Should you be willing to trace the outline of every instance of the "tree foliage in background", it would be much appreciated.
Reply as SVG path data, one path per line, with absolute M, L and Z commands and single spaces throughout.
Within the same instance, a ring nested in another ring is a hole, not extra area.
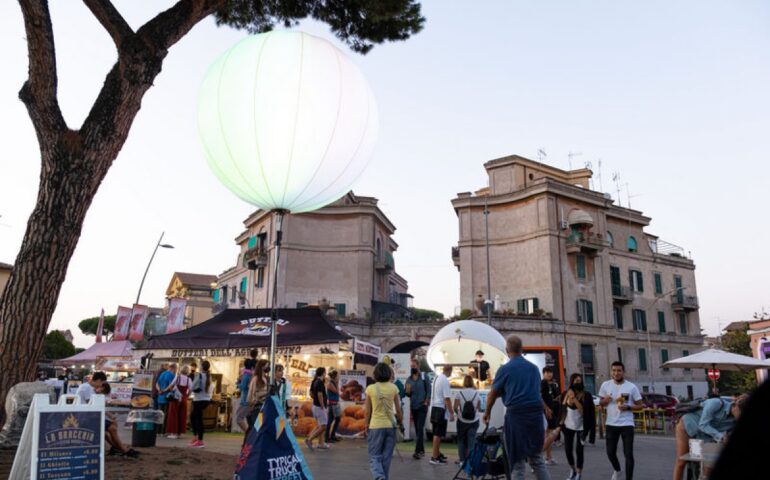
M 51 360 L 66 358 L 76 354 L 77 350 L 75 346 L 66 339 L 61 331 L 55 330 L 48 333 L 45 337 L 43 343 L 43 348 L 42 357 L 46 359 Z
M 82 333 L 86 335 L 96 335 L 96 330 L 97 330 L 100 317 L 92 317 L 80 321 L 78 325 Z M 104 322 L 102 335 L 105 337 L 114 333 L 116 315 L 106 315 L 104 318 Z
M 430 320 L 443 319 L 444 315 L 440 312 L 434 310 L 417 308 L 411 308 L 409 309 L 413 316 L 413 320 Z
M 756 375 L 754 371 L 744 373 L 742 372 L 721 371 L 719 383 L 720 393 L 725 394 L 736 394 L 747 393 L 753 390 L 757 386 L 756 379 Z M 723 350 L 741 355 L 752 356 L 748 327 L 740 330 L 734 330 L 724 333 L 721 338 L 721 342 Z
M 52 22 L 47 0 L 19 0 L 25 28 L 29 64 L 28 77 L 21 87 L 19 97 L 26 107 L 39 144 L 41 167 L 38 194 L 12 272 L 0 301 L 0 405 L 11 387 L 17 382 L 34 380 L 36 362 L 42 352 L 43 342 L 88 210 L 101 183 L 124 144 L 146 93 L 152 86 L 170 49 L 204 18 L 214 15 L 218 24 L 254 32 L 268 31 L 276 25 L 293 26 L 306 17 L 327 23 L 335 35 L 356 52 L 366 53 L 377 43 L 406 39 L 421 30 L 424 22 L 419 5 L 415 0 L 180 0 L 135 30 L 109 0 L 81 0 L 110 36 L 116 50 L 116 62 L 106 75 L 103 85 L 82 125 L 68 125 L 59 105 L 57 63 Z M 0 425 L 5 417 L 0 408 Z

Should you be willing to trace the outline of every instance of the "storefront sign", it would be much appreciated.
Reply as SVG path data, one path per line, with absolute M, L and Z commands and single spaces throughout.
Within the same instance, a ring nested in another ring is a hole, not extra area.
M 113 372 L 127 372 L 139 370 L 140 363 L 139 359 L 135 359 L 129 356 L 123 357 L 106 357 L 98 356 L 95 362 L 95 366 L 94 370 L 98 371 Z
M 30 478 L 38 480 L 68 479 L 99 480 L 104 479 L 104 454 L 103 450 L 104 438 L 104 396 L 94 395 L 89 404 L 81 404 L 78 397 L 69 395 L 62 396 L 58 404 L 51 405 L 47 394 L 36 394 L 33 400 L 9 478 Z
M 205 358 L 203 357 L 247 358 L 252 350 L 256 350 L 258 356 L 269 355 L 270 351 L 269 347 L 243 347 L 239 348 L 205 348 L 183 349 L 169 349 L 135 350 L 135 355 L 142 355 L 151 351 L 156 359 Z M 332 344 L 308 345 L 279 346 L 275 352 L 279 356 L 330 353 L 337 353 L 339 350 L 339 343 Z
M 379 358 L 381 352 L 381 348 L 373 344 L 356 339 L 354 343 L 354 352 L 360 354 L 367 355 L 372 357 Z
M 133 390 L 133 384 L 129 383 L 114 383 L 110 383 L 111 390 L 107 400 L 107 406 L 120 406 L 125 407 L 131 405 L 132 394 Z
M 134 382 L 132 386 L 130 405 L 132 408 L 139 409 L 146 409 L 152 407 L 152 395 L 153 383 L 155 372 L 147 371 L 134 375 Z
M 339 383 L 340 387 L 340 398 L 342 401 L 361 402 L 365 401 L 366 376 L 366 372 L 363 370 L 341 370 Z

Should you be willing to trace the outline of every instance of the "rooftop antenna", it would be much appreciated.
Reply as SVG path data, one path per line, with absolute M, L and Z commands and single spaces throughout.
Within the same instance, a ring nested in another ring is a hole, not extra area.
M 621 179 L 619 172 L 613 172 L 612 176 L 612 180 L 614 181 L 616 186 L 617 196 L 618 206 L 622 206 L 620 188 L 620 177 Z
M 629 184 L 628 181 L 625 185 L 627 192 L 627 194 L 628 208 L 631 209 L 631 198 L 637 197 L 641 195 L 642 194 L 631 195 L 630 192 Z
M 543 146 L 537 150 L 538 161 L 542 163 L 544 162 L 547 156 L 547 154 Z
M 575 157 L 582 155 L 582 152 L 575 152 L 569 151 L 567 157 L 568 155 L 568 160 L 569 170 L 572 170 L 572 159 Z

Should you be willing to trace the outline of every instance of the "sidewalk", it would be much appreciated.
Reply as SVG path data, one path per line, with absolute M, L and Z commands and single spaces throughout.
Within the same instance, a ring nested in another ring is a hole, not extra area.
M 366 442 L 362 440 L 344 440 L 332 446 L 330 450 L 309 452 L 300 438 L 299 442 L 314 478 L 318 480 L 369 480 Z M 642 480 L 670 480 L 675 458 L 673 437 L 637 435 L 635 439 L 635 478 Z M 453 463 L 457 459 L 456 444 L 450 443 L 442 445 L 442 452 L 449 457 L 449 464 L 439 466 L 429 465 L 427 457 L 419 461 L 412 459 L 413 443 L 407 442 L 399 445 L 391 466 L 391 480 L 408 479 L 420 480 L 451 479 L 459 468 Z M 613 473 L 606 456 L 604 440 L 598 440 L 594 446 L 586 446 L 584 473 L 586 479 L 608 479 Z M 232 456 L 233 466 L 240 450 L 242 436 L 224 433 L 212 433 L 205 436 L 206 450 Z M 548 467 L 553 480 L 565 480 L 569 472 L 563 448 L 554 448 L 553 453 L 558 465 Z M 185 447 L 191 437 L 188 433 L 183 439 L 173 440 L 159 437 L 157 443 L 159 447 Z M 121 430 L 121 437 L 130 442 L 130 431 Z M 222 479 L 232 479 L 232 472 L 223 472 Z M 622 444 L 618 448 L 619 459 L 623 465 Z M 526 478 L 535 478 L 528 470 Z

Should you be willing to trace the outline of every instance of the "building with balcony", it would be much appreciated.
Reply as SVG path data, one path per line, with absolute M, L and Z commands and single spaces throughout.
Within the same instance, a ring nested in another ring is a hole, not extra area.
M 322 306 L 332 316 L 363 319 L 405 310 L 409 305 L 408 282 L 395 271 L 394 254 L 398 247 L 392 237 L 396 228 L 380 209 L 376 198 L 358 196 L 350 192 L 339 200 L 314 212 L 288 215 L 284 218 L 277 290 L 277 304 L 285 309 L 313 305 Z M 214 299 L 217 304 L 216 309 L 247 307 L 254 308 L 269 308 L 274 290 L 275 254 L 275 213 L 258 209 L 244 221 L 245 229 L 235 240 L 240 250 L 236 265 L 219 275 Z
M 690 397 L 705 394 L 707 387 L 703 372 L 678 369 L 663 370 L 659 367 L 665 361 L 695 352 L 703 348 L 693 261 L 679 248 L 646 231 L 652 220 L 641 212 L 617 205 L 609 195 L 589 189 L 592 171 L 586 169 L 566 171 L 514 155 L 486 162 L 489 186 L 474 193 L 460 193 L 452 202 L 459 222 L 459 242 L 452 252 L 452 259 L 460 273 L 461 307 L 478 311 L 487 293 L 485 207 L 488 211 L 491 290 L 499 315 L 507 316 L 506 330 L 520 331 L 526 344 L 562 346 L 567 373 L 584 372 L 588 386 L 597 386 L 608 377 L 610 362 L 620 359 L 626 365 L 628 377 L 645 390 Z
M 181 272 L 175 272 L 167 288 L 166 293 L 167 299 L 178 298 L 183 298 L 187 300 L 185 311 L 185 326 L 189 327 L 203 322 L 211 318 L 212 314 L 212 307 L 214 306 L 213 293 L 216 286 L 217 276 L 208 274 L 200 274 Z

